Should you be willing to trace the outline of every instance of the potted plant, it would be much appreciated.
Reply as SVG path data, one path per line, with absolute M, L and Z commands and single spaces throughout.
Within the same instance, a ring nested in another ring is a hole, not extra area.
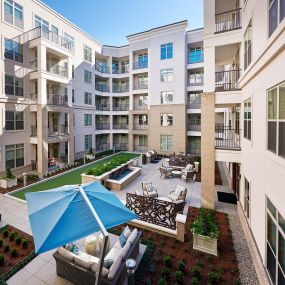
M 6 173 L 5 177 L 2 177 L 0 183 L 1 181 L 1 187 L 7 189 L 12 187 L 17 186 L 17 178 L 14 176 L 9 168 L 6 169 Z
M 219 231 L 217 226 L 214 222 L 214 212 L 208 209 L 200 208 L 199 210 L 198 219 L 191 223 L 190 227 L 193 234 L 193 249 L 195 249 L 207 253 L 218 256 L 217 247 L 217 242 L 219 235 Z
M 93 160 L 95 157 L 93 153 L 93 151 L 91 147 L 89 151 L 86 155 L 86 158 L 90 160 Z

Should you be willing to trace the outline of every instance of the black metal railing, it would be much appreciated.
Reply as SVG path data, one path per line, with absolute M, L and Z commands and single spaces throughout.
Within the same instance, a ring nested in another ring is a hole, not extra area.
M 37 126 L 31 126 L 31 137 L 37 137 Z
M 96 103 L 96 110 L 103 111 L 110 111 L 110 105 L 108 104 L 104 104 Z
M 148 81 L 143 81 L 145 82 L 136 82 L 133 84 L 133 88 L 134 90 L 147 89 L 148 87 Z
M 148 104 L 144 104 L 134 103 L 133 107 L 135 111 L 136 110 L 144 110 L 148 109 Z
M 133 147 L 134 151 L 144 152 L 148 150 L 148 146 L 146 145 L 134 145 Z
M 128 143 L 113 143 L 113 147 L 117 150 L 128 150 Z
M 146 130 L 148 128 L 148 124 L 139 124 L 135 123 L 134 125 L 133 123 L 133 129 L 136 130 Z
M 64 124 L 62 124 L 58 125 L 50 126 L 48 130 L 48 136 L 51 137 L 66 135 L 68 135 L 68 126 Z
M 49 72 L 53 74 L 59 75 L 63 77 L 68 77 L 68 69 L 64 66 L 58 65 L 60 64 L 55 64 L 53 61 L 47 60 L 46 64 L 47 72 Z
M 103 144 L 97 144 L 96 147 L 96 151 L 100 151 L 109 150 L 110 148 L 110 144 L 109 143 L 105 143 Z
M 109 130 L 110 128 L 110 123 L 96 123 L 96 129 L 99 130 Z
M 232 10 L 217 14 L 215 16 L 216 33 L 219 33 L 233 30 L 241 28 L 241 8 L 237 9 Z
M 134 62 L 133 64 L 133 68 L 134 70 L 137 69 L 147 68 L 148 66 L 148 61 L 140 61 L 138 62 Z
M 97 63 L 95 65 L 95 70 L 99 71 L 100 73 L 104 73 L 109 74 L 110 72 L 110 68 L 104 65 L 101 65 Z
M 110 86 L 106 84 L 96 83 L 95 85 L 95 89 L 98 91 L 103 92 L 110 92 Z
M 58 95 L 54 95 L 50 98 L 52 99 L 49 99 L 47 103 L 49 104 L 47 105 L 63 106 L 67 106 L 68 104 L 68 96 Z
M 124 130 L 122 129 L 127 130 L 128 128 L 128 124 L 126 123 L 113 123 L 113 129 L 118 130 L 116 129 L 121 129 Z
M 128 111 L 129 109 L 129 104 L 113 104 L 113 111 Z
M 216 72 L 215 75 L 215 83 L 216 91 L 224 91 L 237 90 L 239 89 L 238 82 L 238 81 L 240 77 L 241 69 L 233 69 L 235 70 L 222 71 Z
M 129 84 L 117 84 L 113 83 L 112 88 L 113 93 L 118 93 L 129 92 Z
M 155 225 L 174 230 L 176 230 L 176 215 L 183 212 L 185 206 L 185 202 L 178 203 L 170 202 L 158 199 L 130 193 L 126 193 L 126 207 L 128 208 L 138 215 L 138 219 Z
M 113 74 L 122 74 L 129 73 L 129 65 L 124 65 L 118 68 L 113 68 L 112 71 Z
M 200 132 L 201 130 L 201 124 L 199 124 L 195 123 L 197 124 L 189 123 L 187 129 L 189 131 L 193 131 Z
M 240 138 L 240 130 L 233 129 L 230 127 L 226 127 L 222 125 L 221 126 L 217 125 L 215 128 L 215 147 L 219 149 L 224 149 L 239 150 L 241 149 Z

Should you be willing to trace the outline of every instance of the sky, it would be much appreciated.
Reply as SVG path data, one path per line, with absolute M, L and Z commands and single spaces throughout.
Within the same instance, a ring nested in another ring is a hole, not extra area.
M 203 0 L 144 0 L 140 1 L 134 0 L 83 0 L 79 1 L 73 0 L 42 0 L 42 1 L 88 33 L 101 43 L 107 45 L 113 45 L 118 46 L 127 44 L 126 36 L 160 26 L 184 20 L 188 20 L 190 29 L 202 28 L 203 24 Z

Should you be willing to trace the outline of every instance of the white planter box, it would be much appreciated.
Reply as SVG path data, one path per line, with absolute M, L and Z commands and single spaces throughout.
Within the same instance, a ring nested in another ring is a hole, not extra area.
M 15 186 L 17 186 L 17 178 L 13 178 L 15 179 L 2 179 L 0 180 L 1 184 L 1 187 L 6 189 L 11 188 Z
M 86 157 L 87 159 L 92 160 L 96 157 L 92 154 L 87 154 Z
M 210 254 L 217 256 L 218 256 L 217 247 L 217 239 L 212 238 L 193 233 L 193 249 L 197 250 Z

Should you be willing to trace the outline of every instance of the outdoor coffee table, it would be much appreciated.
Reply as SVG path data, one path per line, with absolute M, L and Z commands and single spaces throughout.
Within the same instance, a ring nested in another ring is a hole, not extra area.
M 173 176 L 177 177 L 181 177 L 182 173 L 181 171 L 177 170 L 173 170 L 172 173 Z

